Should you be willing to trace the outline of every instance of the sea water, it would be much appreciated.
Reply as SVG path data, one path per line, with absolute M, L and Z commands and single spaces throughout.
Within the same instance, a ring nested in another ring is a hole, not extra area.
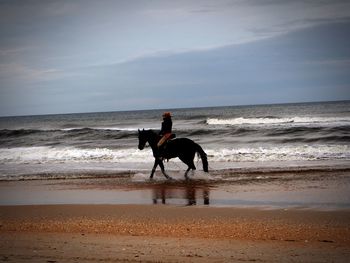
M 332 102 L 240 106 L 179 109 L 165 109 L 173 114 L 173 131 L 177 137 L 187 137 L 200 144 L 208 155 L 209 169 L 219 174 L 221 170 L 234 169 L 254 170 L 269 169 L 282 171 L 291 167 L 302 167 L 331 169 L 349 166 L 350 154 L 350 101 Z M 152 129 L 156 131 L 160 129 L 163 110 L 134 111 L 91 113 L 11 117 L 0 117 L 0 176 L 2 180 L 19 178 L 23 179 L 61 174 L 78 177 L 94 173 L 102 174 L 120 171 L 147 172 L 152 168 L 154 159 L 150 147 L 138 151 L 138 129 Z M 172 159 L 165 165 L 169 171 L 183 171 L 186 167 L 177 159 Z M 197 170 L 202 170 L 201 161 L 196 159 Z

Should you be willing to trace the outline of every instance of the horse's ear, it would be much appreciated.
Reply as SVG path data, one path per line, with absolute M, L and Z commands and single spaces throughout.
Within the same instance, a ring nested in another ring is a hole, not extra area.
M 138 129 L 139 134 L 140 133 L 140 129 Z
M 144 132 L 144 129 L 143 130 Z

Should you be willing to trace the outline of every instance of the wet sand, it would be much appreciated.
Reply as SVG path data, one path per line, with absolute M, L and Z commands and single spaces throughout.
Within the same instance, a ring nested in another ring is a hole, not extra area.
M 349 170 L 345 171 L 275 174 L 256 174 L 250 176 L 244 175 L 240 181 L 237 174 L 234 181 L 199 179 L 187 181 L 182 180 L 166 181 L 158 178 L 153 181 L 146 180 L 142 174 L 126 177 L 20 181 L 0 181 L 0 261 L 18 262 L 248 262 L 348 262 L 350 255 Z
M 221 207 L 219 206 L 278 209 L 304 208 L 326 210 L 350 209 L 350 169 L 344 170 L 288 171 L 239 173 L 235 171 L 229 171 L 218 174 L 206 174 L 196 173 L 192 180 L 185 181 L 182 174 L 171 174 L 176 179 L 169 181 L 158 173 L 154 180 L 149 180 L 149 173 L 106 175 L 88 175 L 93 177 L 74 179 L 59 179 L 12 181 L 0 181 L 0 205 L 34 205 L 79 204 L 159 204 L 182 205 L 199 205 Z

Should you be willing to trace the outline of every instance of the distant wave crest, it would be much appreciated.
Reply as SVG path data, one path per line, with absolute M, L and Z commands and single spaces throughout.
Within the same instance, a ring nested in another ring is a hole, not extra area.
M 279 118 L 269 117 L 253 118 L 249 118 L 240 117 L 236 118 L 230 118 L 226 119 L 214 118 L 208 118 L 206 122 L 209 125 L 225 125 L 229 126 L 242 125 L 256 125 L 273 124 L 271 125 L 278 124 L 286 124 L 290 123 L 307 125 L 320 124 L 325 125 L 330 124 L 345 125 L 350 124 L 350 117 L 301 117 Z

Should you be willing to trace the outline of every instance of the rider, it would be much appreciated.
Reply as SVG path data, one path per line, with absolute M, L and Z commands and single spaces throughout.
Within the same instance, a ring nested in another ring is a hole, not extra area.
M 162 116 L 163 117 L 163 121 L 161 126 L 161 130 L 159 134 L 160 135 L 162 136 L 157 145 L 159 149 L 167 140 L 168 140 L 171 138 L 172 132 L 172 124 L 171 113 L 169 112 L 164 112 Z

